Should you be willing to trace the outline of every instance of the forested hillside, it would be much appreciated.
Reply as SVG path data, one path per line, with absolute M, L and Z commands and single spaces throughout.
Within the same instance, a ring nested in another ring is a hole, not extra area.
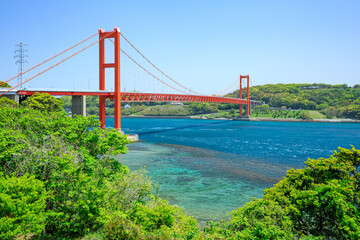
M 271 107 L 312 110 L 318 110 L 329 118 L 337 117 L 352 118 L 360 119 L 360 86 L 359 84 L 352 87 L 347 86 L 346 84 L 340 85 L 319 84 L 315 83 L 313 84 L 271 84 L 256 86 L 250 88 L 250 98 L 254 100 L 262 101 Z M 239 97 L 239 92 L 238 90 L 226 96 L 233 97 Z
M 250 88 L 250 99 L 260 101 L 271 107 L 286 109 L 310 110 L 317 111 L 325 118 L 343 118 L 360 119 L 360 84 L 350 87 L 345 84 L 341 85 L 318 84 L 271 84 L 256 86 Z M 232 118 L 238 116 L 238 105 L 234 104 L 204 103 L 182 103 L 185 105 L 169 105 L 169 103 L 142 102 L 130 103 L 131 107 L 125 110 L 124 107 L 127 103 L 122 102 L 122 115 L 167 116 L 182 116 L 211 113 L 217 113 L 208 117 L 225 117 Z M 305 110 L 301 115 L 297 112 L 290 114 L 282 110 L 275 112 L 268 108 L 265 114 L 263 108 L 253 111 L 253 117 L 257 117 L 259 112 L 263 112 L 265 117 L 287 118 L 290 116 L 293 118 L 307 118 L 301 116 L 308 114 Z M 87 96 L 87 115 L 98 115 L 98 96 Z M 114 113 L 114 102 L 106 99 L 106 114 L 112 116 Z M 71 96 L 62 97 L 65 109 L 71 110 Z M 239 98 L 239 90 L 228 94 L 225 96 Z M 242 97 L 246 97 L 245 90 Z

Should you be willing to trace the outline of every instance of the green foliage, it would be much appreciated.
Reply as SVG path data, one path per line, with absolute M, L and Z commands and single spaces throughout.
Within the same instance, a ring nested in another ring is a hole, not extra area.
M 155 197 L 153 198 L 145 204 L 136 204 L 133 208 L 130 213 L 130 217 L 136 224 L 140 225 L 144 232 L 145 239 L 191 239 L 197 234 L 198 230 L 196 221 L 190 217 L 185 215 L 179 207 L 169 205 L 166 201 Z
M 144 203 L 148 201 L 153 189 L 151 180 L 146 176 L 146 171 L 142 169 L 137 171 L 129 172 L 126 174 L 118 174 L 111 179 L 112 180 L 107 182 L 108 190 L 106 198 L 106 202 L 108 205 L 108 209 L 112 212 L 123 211 L 127 211 L 131 209 L 134 205 L 140 203 Z
M 3 82 L 5 81 L 0 81 L 0 85 L 1 84 L 3 85 L 0 86 L 0 88 L 11 88 L 11 86 L 7 83 L 5 83 Z M 1 83 L 3 83 L 5 84 L 3 84 Z
M 250 87 L 250 96 L 252 100 L 263 101 L 271 107 L 302 110 L 318 110 L 328 118 L 333 118 L 344 117 L 348 118 L 359 119 L 360 91 L 359 84 L 349 88 L 346 84 L 340 85 L 316 84 L 270 84 L 259 86 Z M 201 103 L 196 103 L 184 102 L 184 106 L 167 106 L 167 102 L 131 102 L 131 108 L 122 109 L 122 115 L 168 116 L 181 116 L 210 113 L 219 113 L 219 116 L 228 118 L 237 117 L 231 112 L 231 109 L 238 110 L 239 105 L 235 104 Z M 268 114 L 259 111 L 251 114 L 255 117 L 286 118 L 298 118 L 295 112 L 290 113 L 285 111 L 272 112 Z M 98 115 L 98 96 L 87 96 L 87 115 Z M 107 99 L 105 103 L 107 115 L 114 115 L 114 102 Z M 62 97 L 64 101 L 64 108 L 71 111 L 71 96 Z M 239 90 L 234 92 L 228 94 L 224 97 L 230 97 L 239 98 Z M 246 98 L 245 91 L 242 98 Z M 222 113 L 224 109 L 228 114 Z M 123 102 L 122 107 L 127 103 Z M 157 105 L 155 108 L 149 107 Z
M 128 108 L 124 109 L 123 108 L 121 114 L 124 115 L 131 115 L 135 113 L 138 113 L 144 110 L 147 107 L 144 104 L 140 105 L 134 105 Z
M 0 238 L 5 239 L 37 237 L 46 239 L 61 238 L 80 238 L 87 234 L 96 233 L 94 238 L 113 239 L 310 239 L 360 239 L 360 218 L 359 211 L 360 183 L 360 150 L 341 148 L 330 157 L 306 161 L 307 168 L 288 171 L 286 177 L 272 188 L 265 190 L 263 198 L 254 200 L 232 212 L 230 221 L 210 222 L 203 232 L 199 232 L 196 221 L 178 208 L 152 194 L 152 184 L 144 170 L 130 172 L 128 168 L 121 165 L 114 155 L 126 153 L 127 138 L 116 130 L 99 128 L 99 121 L 89 117 L 67 118 L 65 112 L 47 108 L 24 107 L 11 104 L 0 104 L 0 162 L 1 166 L 0 189 Z M 264 112 L 269 110 L 268 106 L 262 106 L 257 109 Z M 338 89 L 349 89 L 339 85 Z M 292 111 L 287 111 L 288 116 Z
M 213 112 L 217 112 L 218 110 L 215 106 L 211 106 L 209 103 L 201 102 L 194 102 L 196 103 L 192 103 L 189 107 L 189 113 L 194 115 L 197 114 L 209 113 Z
M 99 121 L 89 117 L 78 116 L 74 118 L 68 118 L 64 112 L 49 112 L 36 110 L 28 108 L 12 108 L 4 104 L 0 109 L 1 116 L 0 127 L 0 135 L 2 139 L 0 146 L 0 160 L 3 173 L 7 176 L 14 174 L 18 176 L 30 174 L 44 183 L 45 188 L 49 193 L 46 203 L 46 232 L 54 236 L 80 236 L 99 228 L 104 223 L 104 199 L 107 192 L 105 180 L 117 174 L 125 174 L 128 170 L 110 155 L 125 153 L 127 150 L 125 144 L 129 142 L 121 133 L 114 129 L 99 129 Z
M 33 176 L 24 175 L 20 177 L 12 176 L 0 177 L 0 239 L 13 239 L 22 237 L 26 238 L 40 233 L 45 230 L 46 213 L 45 210 L 47 194 L 44 188 L 44 183 L 38 180 Z
M 184 214 L 181 209 L 170 205 L 165 201 L 153 196 L 145 202 L 136 202 L 125 214 L 122 212 L 118 212 L 111 214 L 109 219 L 105 224 L 102 233 L 105 239 L 193 239 L 198 233 L 197 223 L 194 219 Z
M 259 199 L 251 202 L 245 205 L 244 207 L 237 210 L 232 213 L 232 218 L 229 223 L 229 227 L 228 227 L 231 231 L 236 232 L 235 236 L 236 238 L 245 239 L 293 239 L 292 228 L 292 223 L 290 219 L 287 215 L 286 210 L 281 207 L 278 203 L 264 199 Z
M 339 238 L 358 239 L 360 236 L 360 221 L 357 200 L 359 197 L 358 189 L 359 187 L 358 168 L 360 160 L 360 151 L 355 149 L 350 150 L 339 148 L 339 153 L 335 152 L 330 158 L 326 159 L 323 158 L 318 160 L 310 159 L 305 163 L 309 166 L 305 169 L 295 170 L 289 170 L 286 178 L 274 186 L 275 187 L 266 191 L 263 198 L 275 201 L 287 210 L 294 226 L 295 232 L 298 236 L 306 235 L 321 236 L 328 238 L 341 239 Z
M 232 217 L 228 224 L 213 225 L 205 229 L 207 234 L 232 239 L 296 239 L 300 238 L 309 239 L 360 239 L 360 217 L 359 212 L 360 182 L 359 177 L 360 151 L 354 148 L 346 149 L 341 148 L 328 158 L 312 159 L 306 160 L 307 168 L 296 170 L 292 169 L 288 171 L 286 177 L 272 188 L 265 190 L 263 198 L 252 201 L 232 213 Z
M 358 119 L 360 119 L 360 106 L 358 105 L 351 105 L 344 107 L 340 110 L 342 110 L 342 115 L 347 118 Z
M 356 84 L 353 88 L 346 85 L 336 85 L 320 84 L 314 83 L 316 84 L 270 84 L 259 86 L 250 87 L 250 93 L 251 99 L 264 102 L 272 107 L 280 107 L 285 106 L 292 109 L 319 110 L 329 118 L 338 117 L 347 117 L 360 119 L 357 113 L 349 113 L 345 110 L 350 106 L 359 106 L 360 102 L 360 89 Z M 233 93 L 226 95 L 230 97 L 239 97 L 239 92 L 238 90 Z M 354 108 L 355 112 L 358 112 L 358 109 Z M 334 111 L 335 108 L 337 112 Z
M 152 195 L 152 183 L 143 170 L 130 172 L 128 168 L 123 166 L 113 156 L 127 152 L 126 146 L 127 138 L 115 129 L 99 129 L 99 121 L 91 117 L 78 116 L 69 119 L 64 111 L 44 111 L 27 107 L 14 107 L 10 104 L 2 104 L 0 108 L 0 136 L 2 140 L 0 144 L 0 155 L 1 171 L 5 178 L 0 180 L 0 186 L 14 186 L 9 191 L 1 189 L 1 218 L 8 217 L 0 223 L 1 229 L 7 229 L 3 238 L 24 237 L 35 237 L 48 239 L 55 238 L 78 238 L 97 231 L 97 237 L 117 239 L 167 239 L 171 238 L 182 239 L 194 236 L 197 232 L 196 221 L 190 217 L 186 216 L 179 208 L 174 207 Z M 15 215 L 7 210 L 19 206 L 23 209 Z M 18 191 L 12 181 L 18 181 L 22 188 Z M 33 208 L 37 210 L 38 216 L 33 216 Z M 7 201 L 14 198 L 16 202 Z M 33 198 L 31 202 L 26 201 Z
M 167 204 L 164 200 L 154 200 L 146 205 L 140 204 L 136 205 L 134 212 L 132 214 L 133 219 L 134 217 L 135 222 L 141 224 L 144 229 L 148 231 L 159 230 L 163 225 L 169 228 L 173 226 L 175 222 L 175 217 L 174 215 L 176 208 Z
M 327 107 L 321 110 L 321 114 L 322 113 L 327 116 L 326 117 L 331 119 L 334 118 L 340 117 L 342 113 L 341 114 L 341 110 L 335 107 L 329 106 L 331 107 Z
M 104 239 L 113 240 L 135 240 L 144 239 L 143 237 L 143 233 L 139 225 L 138 225 L 126 218 L 126 216 L 120 215 L 111 219 L 105 224 L 103 229 L 102 231 Z
M 154 106 L 147 108 L 140 112 L 138 113 L 145 116 L 183 116 L 188 115 L 187 108 L 186 106 L 178 105 L 164 105 L 160 106 Z
M 304 113 L 303 112 L 303 111 L 292 110 L 284 109 L 284 107 L 274 110 L 269 107 L 269 105 L 265 105 L 260 105 L 256 107 L 251 112 L 251 117 L 256 117 L 275 118 L 292 118 L 297 119 L 302 117 Z M 309 114 L 309 119 L 311 119 L 311 117 Z
M 64 168 L 56 169 L 59 171 L 54 172 L 47 182 L 47 188 L 52 194 L 48 201 L 49 216 L 47 220 L 46 230 L 54 235 L 63 236 L 80 236 L 85 234 L 100 227 L 102 223 L 102 200 L 105 193 L 102 189 L 98 188 L 99 182 L 87 174 L 82 172 L 81 169 L 68 162 L 61 161 L 58 166 L 64 166 Z
M 6 97 L 1 97 L 0 100 L 0 106 L 5 105 L 9 105 L 11 107 L 15 107 L 19 105 L 13 100 L 9 99 Z
M 298 117 L 301 119 L 305 120 L 309 120 L 312 119 L 311 114 L 308 112 L 300 111 L 302 112 L 300 112 Z
M 57 99 L 47 93 L 35 93 L 35 94 L 31 96 L 23 102 L 23 106 L 24 105 L 30 108 L 39 110 L 43 112 L 47 112 L 62 111 L 63 107 L 63 102 L 61 99 Z
M 235 118 L 239 116 L 239 112 L 234 110 L 235 109 L 230 109 L 230 111 L 220 111 L 220 112 L 207 115 L 205 116 L 208 118 Z

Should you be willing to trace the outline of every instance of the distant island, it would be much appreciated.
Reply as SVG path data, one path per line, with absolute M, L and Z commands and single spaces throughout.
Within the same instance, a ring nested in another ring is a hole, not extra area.
M 252 110 L 250 117 L 255 118 L 288 119 L 340 119 L 344 118 L 351 119 L 360 119 L 360 85 L 358 84 L 352 87 L 345 84 L 337 85 L 316 83 L 312 84 L 269 84 L 250 87 L 250 99 L 262 102 Z M 207 103 L 173 102 L 163 102 L 159 103 L 153 102 L 122 102 L 122 116 L 195 116 L 199 118 L 236 118 L 239 114 L 239 105 L 235 104 Z M 98 115 L 98 96 L 87 96 L 87 115 Z M 110 116 L 114 115 L 114 102 L 106 99 L 106 114 Z M 62 97 L 65 110 L 71 111 L 71 96 Z M 239 97 L 239 90 L 226 94 L 225 97 Z

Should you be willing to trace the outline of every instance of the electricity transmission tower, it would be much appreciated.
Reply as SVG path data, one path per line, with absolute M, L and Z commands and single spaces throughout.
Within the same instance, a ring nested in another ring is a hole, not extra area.
M 28 45 L 21 42 L 20 43 L 15 45 L 18 49 L 15 50 L 14 53 L 15 54 L 14 59 L 16 59 L 15 64 L 19 65 L 18 66 L 18 74 L 20 74 L 18 77 L 18 84 L 21 84 L 23 79 L 23 75 L 22 74 L 24 69 L 24 65 L 27 63 L 26 58 L 29 56 L 25 54 L 28 50 L 27 50 L 23 47 L 25 47 Z M 24 85 L 22 85 L 22 88 L 24 88 Z

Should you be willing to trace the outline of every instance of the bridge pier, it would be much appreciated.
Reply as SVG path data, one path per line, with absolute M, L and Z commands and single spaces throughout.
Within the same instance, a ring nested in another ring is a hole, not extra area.
M 79 115 L 86 116 L 86 96 L 82 95 L 73 95 L 72 98 L 72 117 L 75 117 L 75 115 Z
M 19 95 L 15 94 L 5 94 L 1 97 L 5 97 L 16 102 L 18 105 L 19 103 Z

